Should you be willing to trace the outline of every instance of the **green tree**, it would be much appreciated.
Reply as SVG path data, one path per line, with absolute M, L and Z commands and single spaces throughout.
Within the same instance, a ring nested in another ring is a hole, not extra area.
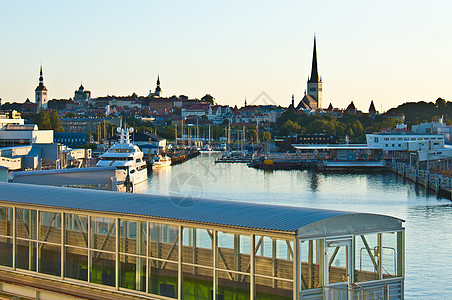
M 46 112 L 40 112 L 39 115 L 39 119 L 38 128 L 42 130 L 51 130 L 52 128 L 52 126 L 50 118 L 48 113 Z
M 280 127 L 279 134 L 282 135 L 288 135 L 294 133 L 301 133 L 301 126 L 297 123 L 294 122 L 290 120 L 288 120 Z
M 66 118 L 77 118 L 77 114 L 76 114 L 73 112 L 68 112 L 64 114 L 63 117 Z
M 50 114 L 49 118 L 50 120 L 51 126 L 55 133 L 56 132 L 64 132 L 61 121 L 58 115 L 56 110 L 53 110 Z

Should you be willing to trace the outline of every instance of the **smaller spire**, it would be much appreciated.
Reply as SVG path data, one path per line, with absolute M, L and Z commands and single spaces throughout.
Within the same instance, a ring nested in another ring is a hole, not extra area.
M 159 75 L 158 73 L 157 85 L 160 85 Z
M 292 94 L 292 106 L 294 106 L 294 94 Z
M 245 96 L 245 100 L 244 104 L 245 108 L 247 105 L 247 101 Z

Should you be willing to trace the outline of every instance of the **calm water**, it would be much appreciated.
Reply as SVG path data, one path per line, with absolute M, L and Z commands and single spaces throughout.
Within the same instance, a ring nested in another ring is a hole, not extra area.
M 452 298 L 452 269 L 449 265 L 452 241 L 452 202 L 427 192 L 423 189 L 390 173 L 384 174 L 319 174 L 309 171 L 277 171 L 269 172 L 249 168 L 243 164 L 214 164 L 215 154 L 203 154 L 198 157 L 176 166 L 156 171 L 150 176 L 146 193 L 169 195 L 191 195 L 226 200 L 288 205 L 387 214 L 406 220 L 406 269 L 405 298 L 438 299 Z

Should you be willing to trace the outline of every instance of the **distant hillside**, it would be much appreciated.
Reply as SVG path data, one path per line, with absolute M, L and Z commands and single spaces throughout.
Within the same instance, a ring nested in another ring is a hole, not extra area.
M 408 102 L 398 106 L 398 107 L 390 109 L 388 113 L 401 113 L 405 114 L 406 119 L 405 119 L 407 123 L 415 124 L 422 122 L 429 122 L 442 116 L 442 115 L 448 119 L 452 119 L 452 102 L 446 102 L 443 98 L 439 98 L 434 102 L 428 102 L 423 101 L 417 102 Z

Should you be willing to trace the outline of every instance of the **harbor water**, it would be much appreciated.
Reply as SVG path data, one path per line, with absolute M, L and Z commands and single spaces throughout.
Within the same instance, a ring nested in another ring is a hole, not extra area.
M 324 174 L 311 171 L 264 171 L 250 168 L 243 164 L 215 164 L 214 159 L 219 154 L 203 154 L 182 164 L 154 171 L 149 177 L 145 193 L 167 195 L 170 201 L 175 196 L 185 197 L 184 205 L 196 205 L 193 199 L 197 197 L 261 203 L 332 209 L 360 212 L 386 214 L 406 220 L 406 226 L 405 299 L 452 299 L 452 272 L 449 263 L 452 241 L 452 202 L 444 198 L 440 198 L 409 181 L 390 173 L 376 174 Z

